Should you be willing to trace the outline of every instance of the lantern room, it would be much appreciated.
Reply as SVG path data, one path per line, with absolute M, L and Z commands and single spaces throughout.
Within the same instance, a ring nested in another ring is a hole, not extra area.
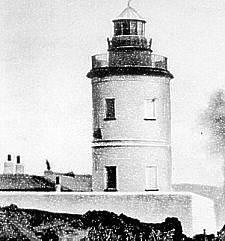
M 142 18 L 136 10 L 130 6 L 128 1 L 128 5 L 117 18 L 113 20 L 114 26 L 114 32 L 113 37 L 111 42 L 109 42 L 109 50 L 119 49 L 124 48 L 129 48 L 150 49 L 148 45 L 147 40 L 145 37 L 145 25 L 146 21 Z
M 114 25 L 114 36 L 125 35 L 135 35 L 144 36 L 145 32 L 145 25 L 146 21 L 139 15 L 137 11 L 130 6 L 128 1 L 128 6 L 123 11 L 114 21 L 113 19 Z

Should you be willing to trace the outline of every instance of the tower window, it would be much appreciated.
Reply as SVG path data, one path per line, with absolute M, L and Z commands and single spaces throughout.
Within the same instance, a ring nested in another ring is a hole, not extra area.
M 121 31 L 121 22 L 115 22 L 114 25 L 114 33 L 117 37 L 117 35 L 121 35 L 122 34 Z
M 130 24 L 130 34 L 133 35 L 137 35 L 137 22 L 135 21 L 131 21 Z
M 147 191 L 156 190 L 154 191 L 158 190 L 158 183 L 157 170 L 157 166 L 147 166 L 145 169 L 145 190 Z
M 106 115 L 105 120 L 113 120 L 117 119 L 115 117 L 115 98 L 107 98 L 106 100 L 105 98 L 105 103 Z
M 140 35 L 144 35 L 144 24 L 143 23 L 139 21 L 138 23 L 137 21 L 137 34 Z
M 121 34 L 126 35 L 130 35 L 130 22 L 128 20 L 124 20 L 122 23 L 122 31 L 123 33 Z
M 146 99 L 144 105 L 145 116 L 144 117 L 145 120 L 156 120 L 156 99 L 154 98 L 152 99 Z
M 145 26 L 143 22 L 142 21 L 132 20 L 122 20 L 118 21 L 115 21 L 114 24 L 114 34 L 115 36 L 122 35 L 144 35 L 144 26 Z
M 106 171 L 106 180 L 105 191 L 116 191 L 117 187 L 116 166 L 107 166 L 105 171 Z

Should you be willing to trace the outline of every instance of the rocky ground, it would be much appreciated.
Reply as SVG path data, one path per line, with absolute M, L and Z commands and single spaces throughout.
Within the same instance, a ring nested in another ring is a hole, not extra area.
M 11 204 L 10 206 L 2 207 L 0 209 L 0 240 L 66 240 L 66 238 L 76 238 L 76 240 L 138 240 L 142 241 L 153 240 L 169 240 L 173 241 L 188 240 L 216 240 L 225 241 L 225 228 L 221 230 L 217 238 L 213 235 L 199 234 L 191 238 L 185 236 L 182 231 L 182 226 L 180 222 L 177 218 L 167 218 L 164 222 L 156 224 L 143 223 L 136 219 L 130 218 L 123 214 L 118 215 L 114 213 L 106 211 L 89 211 L 83 215 L 57 213 L 53 213 L 39 210 L 25 209 L 18 208 L 16 205 Z

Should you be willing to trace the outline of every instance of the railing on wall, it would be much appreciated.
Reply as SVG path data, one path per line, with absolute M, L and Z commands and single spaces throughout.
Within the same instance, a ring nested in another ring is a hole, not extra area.
M 130 65 L 130 67 L 149 67 L 154 68 L 167 70 L 167 58 L 163 56 L 152 54 L 148 54 L 148 56 L 145 56 L 148 61 L 142 61 L 141 64 L 135 65 Z M 93 69 L 97 68 L 110 67 L 109 60 L 109 55 L 106 53 L 102 54 L 99 54 L 92 56 L 92 67 Z M 113 67 L 129 67 L 128 65 L 114 64 L 113 63 Z M 149 60 L 150 57 L 150 62 Z

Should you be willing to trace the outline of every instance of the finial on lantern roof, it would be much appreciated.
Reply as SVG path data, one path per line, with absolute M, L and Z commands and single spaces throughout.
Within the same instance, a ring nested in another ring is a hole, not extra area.
M 132 0 L 127 0 L 127 6 L 116 19 L 112 20 L 114 21 L 121 20 L 138 20 L 144 22 L 146 22 L 139 14 L 135 9 L 130 6 L 130 4 Z

